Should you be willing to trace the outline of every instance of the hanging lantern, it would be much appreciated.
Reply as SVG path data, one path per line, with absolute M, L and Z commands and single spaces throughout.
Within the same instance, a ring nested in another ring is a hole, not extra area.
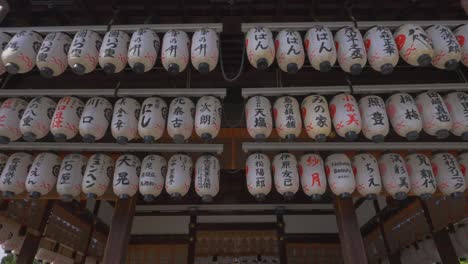
M 462 55 L 461 62 L 466 66 L 468 66 L 468 45 L 464 46 L 465 42 L 468 38 L 468 25 L 463 25 L 455 29 L 455 31 L 453 32 L 460 46 Z
M 86 74 L 94 71 L 98 63 L 99 55 L 99 51 L 101 47 L 102 43 L 102 39 L 99 34 L 91 30 L 79 30 L 75 35 L 71 44 L 68 54 L 68 64 L 69 66 L 75 74 L 80 75 Z
M 160 46 L 160 40 L 156 32 L 150 29 L 145 28 L 141 28 L 133 33 L 130 42 L 128 52 L 128 63 L 133 70 L 137 73 L 143 73 L 148 71 L 152 69 L 155 64 Z
M 113 107 L 111 103 L 107 99 L 100 97 L 94 97 L 87 100 L 79 123 L 79 132 L 82 137 L 84 142 L 88 143 L 92 143 L 103 138 L 107 131 L 112 117 Z
M 386 102 L 387 113 L 390 120 L 392 126 L 395 131 L 399 136 L 404 137 L 411 141 L 418 139 L 420 131 L 421 131 L 423 126 L 419 111 L 411 95 L 404 93 L 398 93 L 389 97 Z
M 381 97 L 373 95 L 363 97 L 359 101 L 359 107 L 362 118 L 362 132 L 366 138 L 375 142 L 383 142 L 385 138 L 389 132 L 389 122 L 385 107 L 385 103 Z
M 465 178 L 465 184 L 468 185 L 467 182 L 468 184 L 468 152 L 462 152 L 458 157 L 458 163 L 459 161 L 461 171 Z
M 0 188 L 5 198 L 12 197 L 19 194 L 23 193 L 25 190 L 25 184 L 29 169 L 33 161 L 32 155 L 22 152 L 18 152 L 20 153 L 15 153 L 10 156 L 2 172 L 0 179 Z
M 192 37 L 191 52 L 191 60 L 193 67 L 202 73 L 206 73 L 212 71 L 216 66 L 218 62 L 219 52 L 219 39 L 217 34 L 214 30 L 210 29 L 203 28 L 195 31 Z
M 214 197 L 218 194 L 219 190 L 220 180 L 220 167 L 219 160 L 213 155 L 203 155 L 198 158 L 195 165 L 195 176 L 194 180 L 195 190 L 198 196 L 200 196 L 203 202 L 212 202 Z
M 125 154 L 120 156 L 116 161 L 115 165 L 115 169 L 113 179 L 113 193 L 121 199 L 128 199 L 136 194 L 138 190 L 139 184 L 140 165 L 140 161 L 138 157 L 134 155 Z
M 128 59 L 128 46 L 130 39 L 129 35 L 126 32 L 118 30 L 111 30 L 106 33 L 103 40 L 102 44 L 100 48 L 99 57 L 99 64 L 105 73 L 109 74 L 121 72 L 125 67 L 127 63 Z
M 169 136 L 177 143 L 183 143 L 184 141 L 189 139 L 192 133 L 194 124 L 194 119 L 195 105 L 189 98 L 185 97 L 179 97 L 174 99 L 173 99 L 169 107 L 168 119 L 167 124 L 167 128 Z
M 0 55 L 6 47 L 10 41 L 11 40 L 11 36 L 9 34 L 2 32 L 0 32 Z M 6 71 L 5 67 L 1 59 L 0 60 L 0 75 L 4 74 Z
M 432 170 L 430 159 L 426 155 L 414 153 L 414 154 L 407 155 L 405 159 L 406 163 L 406 167 L 410 178 L 411 185 L 411 189 L 412 193 L 420 197 L 421 199 L 426 200 L 432 197 L 436 190 L 436 184 L 435 177 Z
M 430 38 L 433 45 L 434 56 L 432 60 L 432 65 L 438 69 L 453 70 L 457 69 L 462 58 L 462 54 L 460 46 L 455 36 L 449 28 L 445 26 L 439 25 L 435 25 L 426 29 L 427 35 Z
M 41 35 L 34 31 L 20 31 L 12 38 L 4 49 L 1 56 L 2 61 L 5 66 L 6 71 L 11 74 L 24 73 L 28 72 L 32 70 L 36 63 L 36 57 L 42 42 L 44 41 Z
M 0 176 L 3 171 L 8 160 L 8 156 L 6 154 L 0 153 Z
M 58 155 L 48 152 L 44 152 L 37 155 L 34 160 L 30 169 L 27 177 L 25 187 L 31 198 L 36 199 L 47 194 L 55 187 L 57 180 L 58 174 L 60 169 L 60 165 L 61 161 Z
M 379 160 L 379 166 L 382 179 L 386 192 L 390 194 L 394 199 L 399 200 L 403 200 L 407 198 L 408 193 L 410 190 L 410 181 L 408 173 L 406 169 L 406 165 L 403 158 L 399 154 L 393 153 L 386 153 L 381 156 Z
M 196 105 L 195 118 L 195 131 L 197 135 L 205 141 L 209 141 L 213 139 L 217 136 L 219 132 L 221 127 L 221 123 L 222 105 L 219 99 L 213 96 L 202 96 L 198 101 Z
M 260 26 L 258 26 L 250 29 L 249 30 L 246 35 L 246 47 L 247 57 L 251 65 L 255 68 L 261 70 L 266 70 L 273 62 L 275 58 L 275 49 L 272 32 L 267 28 Z
M 314 69 L 323 72 L 329 72 L 332 68 L 336 61 L 337 56 L 332 33 L 328 28 L 318 25 L 308 30 L 305 36 L 304 44 L 307 52 L 309 61 Z
M 391 74 L 395 66 L 397 65 L 399 58 L 398 50 L 395 41 L 389 28 L 380 26 L 374 26 L 367 31 L 364 37 L 364 42 L 368 58 L 369 63 L 373 69 L 385 75 Z
M 54 33 L 49 33 L 45 38 L 38 52 L 36 59 L 36 63 L 40 73 L 44 77 L 49 78 L 60 75 L 64 72 L 68 65 L 67 60 L 67 56 L 70 46 L 72 39 L 66 34 L 62 32 L 58 32 Z
M 25 100 L 17 98 L 10 98 L 3 102 L 0 108 L 0 144 L 6 144 L 12 141 L 16 141 L 21 137 L 20 122 L 22 116 L 27 106 L 27 102 Z
M 145 143 L 153 143 L 162 137 L 164 133 L 167 119 L 168 109 L 166 102 L 162 99 L 158 97 L 149 97 L 151 98 L 146 98 L 142 105 L 142 108 L 138 124 L 138 128 L 139 136 L 142 137 Z
M 353 27 L 345 26 L 336 32 L 334 40 L 337 52 L 338 62 L 340 66 L 344 71 L 353 75 L 359 75 L 362 71 L 367 61 L 367 57 L 361 33 L 360 34 L 359 30 Z
M 257 140 L 263 140 L 269 137 L 271 133 L 273 128 L 272 114 L 272 109 L 270 101 L 266 97 L 260 96 L 255 96 L 250 98 L 247 102 L 245 106 L 245 111 L 247 127 L 248 132 L 251 137 Z
M 138 138 L 138 124 L 140 112 L 141 105 L 138 101 L 132 98 L 121 98 L 115 103 L 114 108 L 112 119 L 111 127 L 111 131 L 113 136 L 116 140 L 118 144 L 125 144 L 133 140 Z
M 80 154 L 68 154 L 63 158 L 60 169 L 57 184 L 57 191 L 64 201 L 71 201 L 75 197 L 79 196 L 81 192 L 81 187 L 84 173 L 86 168 L 87 162 L 87 158 Z
M 0 217 L 0 244 L 2 244 L 12 238 L 13 238 L 14 234 L 16 234 L 19 232 L 20 226 L 18 223 L 9 218 L 5 216 L 1 216 L 3 217 Z
M 326 192 L 327 184 L 323 161 L 320 155 L 314 154 L 306 154 L 301 157 L 299 167 L 299 172 L 301 183 L 302 189 L 306 195 L 310 197 L 314 200 L 320 200 L 325 192 Z
M 63 142 L 70 139 L 74 138 L 78 132 L 79 123 L 82 112 L 84 106 L 83 102 L 79 99 L 75 97 L 71 97 L 67 96 L 62 98 L 58 103 L 55 110 L 51 123 L 50 130 L 54 137 L 57 142 Z
M 302 128 L 302 123 L 300 110 L 298 101 L 294 97 L 288 96 L 284 96 L 277 99 L 274 104 L 273 111 L 274 118 L 275 122 L 275 127 L 278 134 L 281 138 L 287 140 L 292 141 L 300 135 Z
M 452 121 L 452 126 L 450 130 L 453 134 L 457 136 L 461 136 L 463 140 L 468 140 L 468 94 L 463 92 L 454 92 L 446 95 L 444 101 L 446 105 Z
M 423 128 L 426 133 L 432 136 L 436 136 L 438 140 L 439 139 L 443 139 L 449 137 L 449 131 L 452 126 L 452 121 L 450 115 L 446 106 L 441 96 L 436 92 L 424 92 L 426 93 L 419 94 L 416 98 L 416 102 L 418 109 L 421 114 L 423 123 Z
M 276 58 L 279 68 L 283 71 L 289 73 L 295 73 L 301 69 L 304 63 L 305 57 L 304 49 L 302 45 L 302 39 L 300 33 L 289 29 L 281 30 L 276 37 L 275 43 L 276 53 Z
M 255 197 L 256 201 L 264 201 L 271 190 L 272 185 L 271 164 L 269 159 L 267 155 L 260 153 L 254 153 L 249 156 L 246 161 L 246 168 L 245 166 L 246 173 L 246 177 L 247 187 L 250 194 Z
M 145 202 L 150 202 L 160 195 L 164 187 L 164 183 L 166 175 L 167 169 L 167 163 L 165 158 L 159 155 L 148 155 L 143 159 L 142 164 L 139 181 L 139 191 L 143 196 Z
M 294 196 L 297 192 L 299 188 L 299 178 L 297 162 L 295 156 L 289 153 L 280 153 L 274 157 L 272 167 L 273 169 L 274 181 L 277 192 L 281 194 L 286 200 L 292 200 Z
M 88 199 L 95 199 L 100 196 L 104 194 L 108 188 L 110 180 L 113 175 L 114 169 L 114 163 L 111 157 L 104 154 L 98 153 L 91 156 L 88 160 L 86 169 L 83 177 L 82 186 L 82 190 L 86 195 Z
M 188 155 L 182 154 L 175 154 L 169 159 L 168 164 L 168 169 L 165 184 L 165 188 L 167 193 L 174 199 L 179 199 L 187 194 L 190 188 L 192 171 L 193 167 L 193 163 L 191 159 Z
M 177 30 L 170 30 L 166 32 L 163 38 L 161 56 L 162 65 L 170 74 L 175 75 L 185 70 L 188 64 L 190 58 L 189 49 L 190 45 L 190 41 L 187 34 L 183 31 Z
M 36 97 L 31 100 L 28 105 L 20 121 L 19 126 L 21 132 L 25 141 L 33 142 L 37 139 L 42 139 L 49 133 L 51 121 L 57 104 L 56 105 L 55 101 L 47 97 Z
M 339 94 L 334 96 L 330 103 L 330 114 L 332 118 L 334 128 L 339 136 L 344 137 L 347 141 L 351 141 L 356 140 L 361 130 L 361 117 L 359 111 L 358 105 L 355 98 L 351 95 L 347 94 Z
M 398 48 L 400 56 L 404 61 L 413 66 L 421 66 L 425 67 L 430 65 L 434 54 L 432 42 L 425 31 L 419 26 L 414 24 L 404 24 L 397 29 L 394 33 L 394 38 Z
M 365 153 L 355 155 L 352 159 L 353 171 L 356 178 L 356 182 L 357 190 L 359 194 L 365 197 L 369 200 L 375 200 L 380 192 L 382 188 L 381 177 L 378 163 L 375 157 L 371 154 Z
M 438 153 L 433 155 L 431 160 L 432 166 L 433 171 L 436 178 L 437 186 L 441 192 L 445 195 L 449 195 L 455 197 L 463 197 L 463 193 L 466 188 L 466 184 L 459 163 L 453 155 L 449 153 Z
M 352 169 L 351 162 L 345 154 L 337 153 L 328 156 L 325 161 L 325 169 L 328 179 L 328 183 L 332 192 L 336 195 L 342 198 L 350 198 L 355 189 L 356 185 L 355 180 Z
M 301 106 L 301 111 L 305 129 L 309 137 L 313 139 L 318 142 L 325 142 L 328 136 L 331 132 L 331 120 L 330 116 L 328 103 L 324 97 L 319 95 L 311 95 L 303 99 Z

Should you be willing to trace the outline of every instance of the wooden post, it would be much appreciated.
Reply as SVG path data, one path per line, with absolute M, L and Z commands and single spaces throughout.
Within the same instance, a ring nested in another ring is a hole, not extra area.
M 195 261 L 195 253 L 196 239 L 197 231 L 196 233 L 197 227 L 197 219 L 196 210 L 193 210 L 191 216 L 190 214 L 189 233 L 188 248 L 187 263 L 189 264 L 193 264 Z
M 108 264 L 126 263 L 126 257 L 128 249 L 128 245 L 136 204 L 136 196 L 134 196 L 129 199 L 121 199 L 117 200 L 115 207 L 111 225 L 105 250 L 104 255 L 104 259 L 103 263 Z
M 391 264 L 401 264 L 400 256 L 399 251 L 392 253 L 391 250 L 388 240 L 388 238 L 384 228 L 384 224 L 383 220 L 381 216 L 378 217 L 379 225 L 379 229 L 382 236 L 388 259 L 390 263 Z M 380 215 L 380 211 L 381 211 L 379 203 L 377 199 L 373 201 L 374 208 L 376 215 Z
M 90 224 L 90 229 L 89 231 L 87 243 L 85 248 L 85 252 L 83 253 L 83 257 L 81 263 L 84 264 L 86 260 L 91 242 L 93 237 L 94 230 L 97 220 L 98 214 L 100 207 L 101 202 L 100 200 L 96 200 L 92 214 L 92 220 Z
M 280 260 L 280 264 L 287 264 L 288 260 L 287 259 L 287 252 L 285 236 L 285 226 L 283 214 L 284 208 L 280 208 L 282 209 L 277 209 L 276 222 L 277 228 L 278 248 L 278 252 Z
M 368 262 L 365 250 L 363 241 L 357 219 L 352 199 L 341 199 L 335 196 L 334 203 L 338 227 L 343 260 L 345 264 L 367 264 Z

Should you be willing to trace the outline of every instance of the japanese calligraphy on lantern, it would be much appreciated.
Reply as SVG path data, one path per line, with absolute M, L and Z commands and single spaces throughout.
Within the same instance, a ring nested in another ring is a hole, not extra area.
M 455 29 L 454 34 L 460 46 L 461 51 L 462 55 L 461 61 L 466 67 L 468 64 L 468 45 L 464 45 L 466 40 L 468 39 L 468 25 L 463 25 Z
M 259 153 L 255 153 L 250 155 L 247 159 L 245 168 L 246 172 L 246 177 L 247 187 L 250 194 L 255 197 L 257 201 L 264 201 L 271 190 L 272 185 L 271 164 L 269 159 L 267 155 Z
M 419 136 L 419 134 L 422 129 L 423 125 L 418 108 L 417 109 L 416 104 L 411 95 L 404 93 L 398 93 L 389 97 L 386 102 L 386 110 L 392 126 L 395 132 L 401 137 L 405 137 L 409 140 L 416 140 Z
M 274 118 L 275 122 L 275 127 L 278 134 L 281 138 L 289 140 L 293 140 L 299 136 L 301 132 L 302 128 L 302 123 L 300 110 L 298 101 L 293 97 L 289 96 L 285 96 L 277 99 L 274 104 L 273 111 Z
M 433 155 L 431 161 L 434 174 L 436 177 L 437 186 L 442 193 L 446 195 L 458 196 L 462 196 L 466 188 L 466 184 L 463 175 L 457 160 L 452 154 L 448 153 L 438 153 Z
M 119 144 L 124 144 L 134 139 L 138 138 L 138 123 L 140 112 L 141 105 L 136 99 L 130 98 L 121 98 L 115 103 L 114 108 L 112 119 L 111 127 L 111 131 L 113 136 Z
M 399 56 L 396 44 L 391 32 L 389 28 L 385 27 L 378 26 L 374 26 L 366 32 L 364 38 L 364 42 L 367 53 L 369 63 L 373 69 L 385 75 L 392 73 L 394 68 L 398 62 Z
M 216 66 L 218 62 L 219 52 L 219 39 L 217 34 L 214 30 L 210 29 L 202 28 L 194 32 L 192 37 L 191 52 L 191 62 L 195 69 L 202 73 L 206 73 L 213 70 Z
M 332 33 L 328 28 L 318 25 L 308 30 L 305 36 L 304 43 L 307 53 L 309 61 L 314 69 L 323 72 L 327 72 L 331 70 L 336 61 L 337 55 Z
M 130 38 L 126 32 L 118 30 L 111 30 L 106 33 L 103 39 L 103 41 L 100 49 L 98 62 L 102 69 L 108 74 L 121 72 L 125 67 L 127 63 L 128 59 L 128 46 Z
M 220 130 L 221 126 L 222 105 L 219 99 L 213 96 L 202 96 L 198 101 L 196 105 L 195 112 L 195 131 L 197 135 L 201 138 L 205 140 L 210 140 L 215 138 L 218 134 Z
M 62 199 L 68 201 L 75 197 L 79 196 L 81 192 L 81 185 L 87 162 L 87 158 L 80 154 L 69 154 L 63 158 L 58 176 L 57 186 L 57 190 L 58 194 L 62 196 Z
M 338 135 L 345 138 L 349 141 L 355 140 L 360 132 L 362 123 L 358 105 L 355 98 L 351 95 L 347 94 L 339 94 L 334 96 L 330 103 L 330 113 L 333 123 L 333 125 Z
M 329 107 L 325 97 L 318 95 L 311 95 L 303 99 L 301 106 L 301 111 L 305 129 L 309 137 L 310 137 L 319 142 L 324 142 L 327 138 L 330 133 L 332 128 Z
M 20 120 L 27 106 L 27 102 L 25 100 L 17 98 L 10 98 L 3 102 L 0 108 L 0 143 L 4 144 L 9 142 L 18 140 L 21 136 L 20 124 Z
M 104 154 L 98 153 L 91 156 L 88 160 L 82 183 L 82 191 L 86 194 L 88 198 L 96 198 L 103 195 L 106 191 L 109 185 L 111 177 L 113 176 L 114 170 L 114 163 L 111 157 Z
M 112 116 L 113 108 L 112 104 L 106 99 L 101 97 L 94 97 L 87 100 L 79 124 L 79 132 L 82 137 L 84 142 L 91 143 L 95 141 L 103 138 L 108 128 L 111 121 Z
M 245 106 L 245 111 L 247 127 L 247 131 L 251 137 L 258 140 L 262 140 L 268 138 L 272 131 L 273 126 L 272 115 L 272 109 L 270 101 L 266 97 L 260 96 L 256 96 L 249 98 Z
M 276 59 L 279 67 L 282 71 L 290 73 L 296 73 L 300 69 L 301 69 L 304 63 L 305 57 L 304 49 L 302 45 L 302 40 L 301 36 L 299 32 L 288 29 L 286 29 L 279 32 L 277 36 L 275 41 L 276 55 Z
M 78 132 L 79 128 L 79 123 L 80 119 L 83 109 L 84 105 L 82 101 L 75 97 L 70 97 L 68 96 L 61 99 L 58 103 L 55 110 L 51 123 L 50 131 L 54 136 L 56 141 L 61 142 L 75 137 Z
M 328 179 L 328 183 L 332 192 L 336 195 L 343 198 L 350 197 L 355 190 L 356 184 L 352 168 L 351 162 L 345 154 L 339 153 L 328 155 L 325 161 L 325 171 L 327 175 Z
M 34 31 L 20 31 L 12 38 L 4 48 L 1 55 L 2 61 L 5 66 L 6 71 L 11 74 L 24 73 L 28 72 L 33 69 L 36 63 L 36 57 L 42 42 L 44 41 L 41 35 Z
M 357 190 L 359 194 L 369 199 L 376 199 L 378 194 L 381 192 L 382 188 L 381 177 L 377 160 L 372 154 L 364 153 L 355 155 L 352 159 L 352 163 L 354 175 L 356 178 L 356 184 Z
M 404 159 L 399 154 L 393 153 L 387 153 L 382 155 L 379 159 L 379 167 L 383 182 L 385 190 L 393 197 L 397 200 L 402 200 L 406 198 L 408 193 L 410 189 L 410 181 L 408 173 L 406 169 L 406 165 Z
M 0 177 L 0 191 L 2 191 L 4 197 L 8 197 L 20 194 L 25 191 L 25 184 L 29 169 L 33 161 L 33 156 L 27 153 L 20 152 L 13 154 L 9 157 Z
M 200 196 L 204 202 L 211 202 L 216 195 L 219 191 L 220 179 L 220 167 L 219 160 L 215 156 L 211 155 L 203 155 L 197 159 L 195 166 L 195 176 L 194 180 L 195 190 L 198 196 Z
M 164 133 L 166 127 L 166 123 L 168 112 L 168 108 L 166 102 L 162 99 L 158 97 L 149 97 L 143 102 L 138 124 L 138 133 L 143 139 L 145 143 L 153 143 L 157 140 L 161 138 Z
M 432 43 L 431 39 L 427 35 L 427 34 L 420 26 L 412 24 L 404 24 L 397 29 L 394 33 L 394 38 L 401 57 L 404 61 L 413 66 L 429 66 L 432 60 L 434 52 Z
M 271 31 L 264 27 L 259 26 L 249 29 L 246 35 L 245 46 L 246 44 L 247 57 L 251 65 L 255 68 L 260 70 L 264 70 L 270 66 L 273 62 L 275 58 L 275 48 L 273 39 L 273 35 Z
M 337 55 L 338 61 L 340 66 L 344 71 L 353 75 L 359 75 L 364 67 L 367 61 L 367 56 L 362 37 L 361 33 L 356 28 L 352 27 L 346 26 L 337 31 L 335 35 L 335 44 L 337 51 Z
M 44 152 L 37 155 L 34 160 L 27 176 L 25 185 L 26 189 L 32 198 L 38 198 L 49 193 L 55 186 L 57 181 L 58 174 L 60 169 L 60 165 L 61 161 L 58 155 L 48 152 Z
M 68 52 L 71 44 L 72 39 L 66 34 L 61 32 L 54 33 L 49 33 L 45 38 L 40 48 L 36 58 L 36 64 L 42 76 L 48 78 L 62 74 L 68 66 L 67 57 Z
M 425 155 L 417 153 L 407 155 L 405 159 L 406 163 L 407 170 L 410 178 L 411 186 L 411 191 L 423 199 L 429 199 L 436 190 L 436 183 L 431 164 L 430 159 Z
M 437 25 L 429 27 L 426 31 L 428 36 L 431 40 L 433 45 L 434 56 L 432 60 L 432 65 L 437 68 L 442 69 L 451 70 L 455 70 L 459 65 L 462 55 L 461 49 L 459 44 L 455 36 L 449 28 L 445 26 Z
M 452 126 L 452 121 L 450 115 L 446 106 L 441 96 L 436 92 L 424 92 L 426 93 L 419 94 L 416 98 L 416 102 L 418 109 L 421 114 L 423 122 L 423 127 L 424 131 L 430 135 L 435 136 L 439 139 L 445 138 L 449 136 L 449 131 Z
M 47 97 L 36 97 L 31 100 L 28 105 L 20 121 L 19 127 L 25 141 L 34 141 L 45 137 L 49 133 L 50 129 L 51 122 L 56 106 L 55 101 Z
M 389 131 L 389 122 L 386 111 L 384 102 L 382 98 L 374 95 L 362 97 L 359 101 L 359 106 L 360 112 L 362 119 L 362 131 L 365 137 L 375 142 L 382 142 L 387 135 Z
M 316 200 L 320 199 L 325 192 L 327 187 L 327 183 L 326 178 L 324 167 L 324 163 L 321 157 L 317 154 L 305 154 L 300 158 L 299 169 L 299 173 L 302 189 L 306 195 L 312 197 L 312 199 Z
M 68 54 L 68 64 L 72 70 L 76 74 L 81 75 L 92 72 L 96 67 L 98 63 L 99 53 L 102 43 L 102 39 L 99 34 L 93 31 L 89 30 L 79 30 L 75 35 L 71 44 Z
M 297 162 L 295 156 L 289 153 L 280 153 L 275 156 L 273 160 L 273 167 L 274 181 L 277 192 L 281 194 L 286 200 L 291 200 L 299 189 L 299 178 Z
M 163 66 L 168 72 L 174 75 L 180 72 L 184 71 L 188 64 L 190 57 L 189 51 L 190 45 L 190 41 L 187 34 L 183 31 L 177 30 L 171 30 L 166 32 L 163 38 L 162 47 L 162 51 L 161 58 Z
M 461 136 L 463 140 L 468 140 L 468 94 L 463 92 L 455 92 L 447 94 L 444 98 L 444 101 L 446 105 L 452 121 L 452 125 L 450 130 L 453 134 L 457 136 Z
M 179 97 L 174 99 L 173 99 L 169 107 L 169 115 L 168 113 L 167 127 L 168 133 L 172 139 L 173 138 L 176 143 L 181 143 L 188 139 L 191 135 L 193 130 L 194 124 L 195 105 L 189 98 L 185 97 Z
M 191 182 L 191 178 L 193 167 L 193 163 L 191 159 L 188 155 L 182 154 L 175 154 L 169 159 L 168 164 L 168 169 L 165 184 L 165 188 L 167 193 L 173 198 L 178 198 L 182 197 L 186 195 L 190 188 Z
M 152 69 L 156 61 L 159 48 L 160 48 L 160 40 L 156 32 L 150 29 L 145 28 L 141 28 L 133 33 L 130 42 L 128 52 L 128 63 L 133 70 L 137 73 L 141 73 L 146 72 Z
M 166 176 L 167 168 L 167 163 L 165 158 L 159 155 L 148 155 L 143 159 L 142 164 L 139 181 L 139 191 L 143 196 L 145 201 L 151 201 L 155 198 L 160 195 L 164 187 L 164 181 Z

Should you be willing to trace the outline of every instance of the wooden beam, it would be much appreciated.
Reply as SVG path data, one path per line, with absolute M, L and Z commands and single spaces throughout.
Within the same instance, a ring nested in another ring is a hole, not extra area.
M 84 264 L 86 261 L 86 257 L 89 253 L 89 248 L 93 237 L 93 233 L 94 233 L 97 221 L 99 209 L 100 209 L 101 201 L 97 200 L 96 202 L 95 200 L 94 208 L 92 212 L 92 220 L 90 224 L 90 230 L 89 230 L 86 244 L 85 251 L 83 254 L 83 257 L 81 263 Z
M 189 229 L 189 241 L 188 248 L 187 263 L 189 264 L 193 264 L 195 261 L 195 248 L 196 244 L 197 228 L 197 217 L 196 212 L 192 212 L 192 215 L 190 216 Z
M 390 263 L 391 264 L 401 264 L 400 256 L 399 251 L 396 252 L 392 254 L 391 249 L 388 242 L 388 238 L 384 226 L 384 220 L 381 214 L 380 213 L 381 211 L 380 206 L 378 200 L 374 200 L 373 202 L 375 213 L 380 217 L 378 218 L 379 224 L 379 230 L 383 240 L 388 259 Z
M 278 241 L 277 239 L 278 246 L 278 250 L 279 254 L 280 264 L 287 264 L 288 262 L 287 256 L 287 252 L 285 236 L 285 224 L 283 214 L 279 211 L 276 216 L 276 223 L 277 235 Z

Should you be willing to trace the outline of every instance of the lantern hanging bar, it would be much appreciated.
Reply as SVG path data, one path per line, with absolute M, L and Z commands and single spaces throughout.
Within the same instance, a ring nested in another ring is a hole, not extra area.
M 432 84 L 412 84 L 404 85 L 406 84 L 390 85 L 353 85 L 353 94 L 371 94 L 392 93 L 397 92 L 416 93 L 428 91 L 444 92 L 459 91 L 468 91 L 468 83 L 436 83 Z
M 349 86 L 311 86 L 307 87 L 280 87 L 258 88 L 242 88 L 242 97 L 247 98 L 255 95 L 272 96 L 279 96 L 284 95 L 297 96 L 313 94 L 329 94 L 346 93 L 350 93 L 351 91 Z

